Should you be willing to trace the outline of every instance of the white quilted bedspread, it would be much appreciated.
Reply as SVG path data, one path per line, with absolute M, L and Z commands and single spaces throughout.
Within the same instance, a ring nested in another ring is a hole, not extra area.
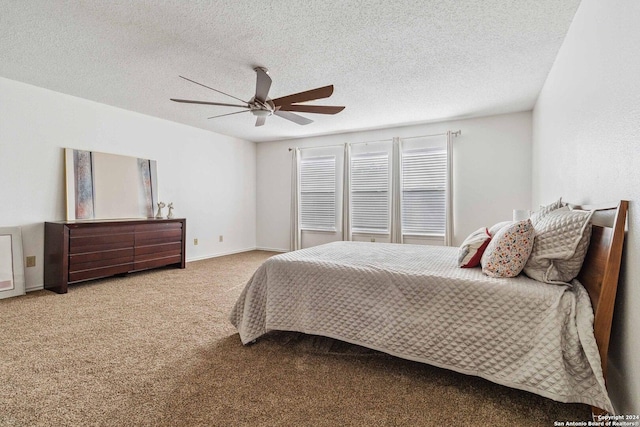
M 522 275 L 511 279 L 493 278 L 483 275 L 479 268 L 463 269 L 456 266 L 457 248 L 356 242 L 336 242 L 275 256 L 267 260 L 255 273 L 244 289 L 230 315 L 244 345 L 272 330 L 294 331 L 330 337 L 382 351 L 396 356 L 482 377 L 499 384 L 532 392 L 558 401 L 584 403 L 614 412 L 604 384 L 598 351 L 593 333 L 593 314 L 587 293 L 577 281 L 571 287 L 540 283 Z

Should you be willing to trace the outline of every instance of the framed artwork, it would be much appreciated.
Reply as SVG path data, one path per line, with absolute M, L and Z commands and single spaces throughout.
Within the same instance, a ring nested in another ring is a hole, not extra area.
M 0 227 L 0 298 L 6 298 L 25 294 L 25 283 L 23 259 L 23 251 L 20 227 Z

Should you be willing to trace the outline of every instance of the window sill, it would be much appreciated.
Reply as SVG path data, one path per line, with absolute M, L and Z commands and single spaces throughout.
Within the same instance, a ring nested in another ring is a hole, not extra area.
M 327 234 L 332 233 L 330 234 L 337 233 L 338 233 L 338 230 L 334 229 L 302 229 L 299 231 L 303 232 L 307 232 L 320 233 Z
M 356 231 L 352 231 L 352 235 L 357 236 L 377 235 L 380 236 L 388 236 L 390 233 L 387 231 L 371 231 L 360 230 Z
M 440 238 L 444 239 L 445 235 L 443 234 L 438 234 L 418 233 L 403 233 L 402 236 L 405 237 L 427 238 Z

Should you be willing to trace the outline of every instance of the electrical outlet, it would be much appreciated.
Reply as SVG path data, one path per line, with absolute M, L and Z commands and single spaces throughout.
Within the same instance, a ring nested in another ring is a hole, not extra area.
M 198 239 L 196 238 L 194 238 L 193 244 L 196 245 L 198 245 Z
M 223 235 L 219 235 L 219 242 L 223 242 Z
M 36 265 L 36 256 L 27 256 L 26 259 L 26 264 L 25 262 L 26 267 L 35 267 Z

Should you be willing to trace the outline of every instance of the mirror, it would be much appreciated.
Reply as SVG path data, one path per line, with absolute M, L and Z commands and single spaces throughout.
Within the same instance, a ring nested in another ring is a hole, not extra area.
M 25 294 L 25 283 L 23 259 L 23 251 L 20 227 L 0 227 L 0 298 L 6 298 Z
M 67 209 L 67 220 L 113 219 L 136 218 L 152 218 L 157 205 L 157 166 L 156 161 L 120 155 L 65 148 L 65 166 Z

